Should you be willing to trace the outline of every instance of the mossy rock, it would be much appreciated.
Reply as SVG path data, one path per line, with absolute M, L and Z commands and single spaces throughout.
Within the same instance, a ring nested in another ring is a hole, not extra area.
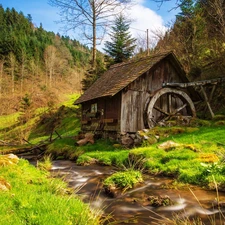
M 149 142 L 147 143 L 151 145 L 157 143 L 158 142 L 157 138 L 153 135 L 149 135 L 151 136 L 148 136 L 147 140 L 145 141 Z
M 220 120 L 225 121 L 225 115 L 215 115 L 213 119 L 211 120 L 216 121 L 222 121 Z
M 169 206 L 174 205 L 173 201 L 171 200 L 169 196 L 165 195 L 166 196 L 150 196 L 146 199 L 150 202 L 149 205 L 154 207 Z
M 213 124 L 216 126 L 224 126 L 225 124 L 225 120 L 218 120 L 220 121 L 217 121 Z
M 190 133 L 194 132 L 199 131 L 199 128 L 197 127 L 187 127 L 186 130 L 187 133 Z
M 198 126 L 202 127 L 200 126 L 211 126 L 211 121 L 207 120 L 204 120 L 196 118 L 192 118 L 190 121 L 190 126 L 198 127 Z

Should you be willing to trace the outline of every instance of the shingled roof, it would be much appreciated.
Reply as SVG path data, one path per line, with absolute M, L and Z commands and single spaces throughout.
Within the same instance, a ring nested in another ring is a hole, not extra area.
M 172 57 L 173 60 L 179 68 L 182 68 L 175 56 L 172 52 L 168 52 L 164 53 L 160 53 L 156 54 L 143 58 L 132 60 L 128 62 L 113 65 L 88 89 L 84 93 L 84 94 L 74 102 L 77 104 L 102 97 L 113 96 L 119 92 L 140 76 L 149 70 L 163 59 L 167 57 Z M 184 80 L 186 76 L 183 70 L 179 72 L 181 72 Z

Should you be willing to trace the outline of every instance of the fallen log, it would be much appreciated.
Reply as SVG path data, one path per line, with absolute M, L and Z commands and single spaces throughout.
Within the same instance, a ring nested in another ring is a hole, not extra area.
M 32 152 L 37 155 L 41 155 L 45 152 L 46 148 L 46 146 L 54 141 L 59 138 L 63 138 L 62 137 L 59 133 L 55 131 L 57 135 L 57 137 L 53 138 L 55 139 L 49 138 L 35 145 L 31 143 L 27 140 L 23 138 L 22 140 L 28 144 L 30 145 L 28 146 L 24 146 L 12 145 L 15 146 L 14 148 L 2 151 L 3 154 L 7 154 L 12 153 L 17 154 L 32 153 Z M 50 137 L 52 135 L 51 133 Z M 8 144 L 7 146 L 9 146 Z
M 82 146 L 88 143 L 94 144 L 94 134 L 92 133 L 86 133 L 85 136 L 86 137 L 82 139 L 78 141 L 77 140 L 77 144 L 80 146 Z

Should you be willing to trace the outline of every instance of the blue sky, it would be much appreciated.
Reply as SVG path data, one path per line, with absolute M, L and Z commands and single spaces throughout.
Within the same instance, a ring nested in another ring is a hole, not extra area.
M 178 12 L 178 10 L 171 10 L 175 5 L 176 0 L 167 1 L 159 7 L 159 3 L 157 3 L 152 0 L 135 0 L 136 4 L 129 13 L 134 21 L 130 26 L 130 27 L 134 28 L 131 33 L 136 37 L 142 35 L 141 31 L 135 30 L 135 28 L 141 30 L 145 30 L 149 29 L 150 31 L 155 30 L 160 30 L 164 31 L 167 24 L 175 20 L 175 16 Z M 64 34 L 62 30 L 62 24 L 57 23 L 55 22 L 60 20 L 59 13 L 58 9 L 49 5 L 47 0 L 0 0 L 0 4 L 5 8 L 9 7 L 10 8 L 14 7 L 18 12 L 22 11 L 24 15 L 31 14 L 34 24 L 39 27 L 41 22 L 44 29 L 48 31 L 52 31 L 56 33 Z M 76 36 L 73 37 L 73 33 L 69 35 L 76 39 Z
M 31 14 L 33 21 L 34 24 L 39 27 L 41 22 L 42 24 L 44 29 L 55 32 L 56 33 L 60 31 L 60 25 L 55 23 L 56 20 L 59 20 L 59 16 L 57 10 L 57 8 L 53 7 L 48 4 L 48 0 L 0 0 L 0 4 L 2 4 L 3 8 L 7 8 L 7 7 L 11 8 L 14 7 L 16 11 L 20 12 L 21 10 L 26 17 L 29 14 Z

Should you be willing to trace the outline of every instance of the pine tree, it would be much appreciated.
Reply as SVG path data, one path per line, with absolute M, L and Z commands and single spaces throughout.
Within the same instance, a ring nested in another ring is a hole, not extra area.
M 104 50 L 107 53 L 113 58 L 115 63 L 123 62 L 124 61 L 130 58 L 133 54 L 134 50 L 136 46 L 135 44 L 136 40 L 137 39 L 133 38 L 129 32 L 130 24 L 121 13 L 115 20 L 114 22 L 114 26 L 112 26 L 112 32 L 109 34 L 111 38 L 111 41 L 106 41 Z

